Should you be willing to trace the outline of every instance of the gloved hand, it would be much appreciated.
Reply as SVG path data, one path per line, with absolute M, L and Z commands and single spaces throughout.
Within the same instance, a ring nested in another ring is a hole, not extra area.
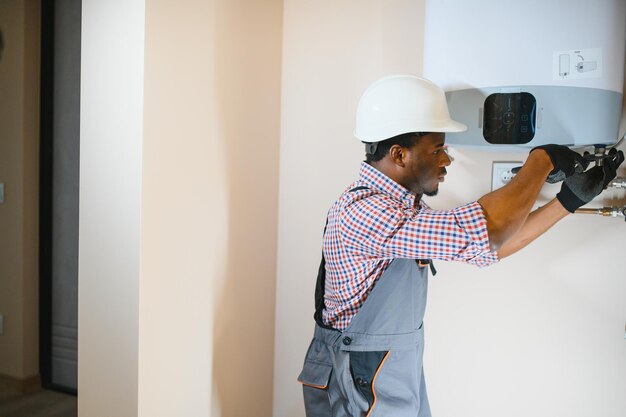
M 624 160 L 624 153 L 613 148 L 609 153 L 612 157 L 604 159 L 603 165 L 594 167 L 583 173 L 575 174 L 564 180 L 560 191 L 556 197 L 565 209 L 572 213 L 577 209 L 591 201 L 604 190 L 611 181 L 616 177 L 617 169 Z
M 577 173 L 582 173 L 587 167 L 589 163 L 581 155 L 565 146 L 561 145 L 549 144 L 533 148 L 530 152 L 532 152 L 537 149 L 542 149 L 548 154 L 553 164 L 554 168 L 549 174 L 546 180 L 549 183 L 557 183 Z

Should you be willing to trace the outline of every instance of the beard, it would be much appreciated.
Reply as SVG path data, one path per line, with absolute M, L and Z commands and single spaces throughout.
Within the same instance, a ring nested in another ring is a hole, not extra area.
M 433 190 L 428 192 L 424 192 L 425 195 L 431 197 L 436 196 L 438 193 L 439 189 L 437 188 Z

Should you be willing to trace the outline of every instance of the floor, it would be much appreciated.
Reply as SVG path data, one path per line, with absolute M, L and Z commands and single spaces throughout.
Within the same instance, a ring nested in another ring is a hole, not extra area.
M 0 385 L 0 417 L 77 417 L 77 402 L 76 397 L 58 392 L 46 390 L 40 390 L 26 394 L 20 394 L 17 390 L 5 387 Z

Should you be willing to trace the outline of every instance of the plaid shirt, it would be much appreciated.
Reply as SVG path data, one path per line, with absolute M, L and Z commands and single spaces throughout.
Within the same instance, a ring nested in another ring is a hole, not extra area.
M 362 162 L 358 180 L 347 188 L 329 211 L 327 226 L 323 241 L 323 251 L 326 261 L 325 306 L 323 313 L 324 322 L 340 330 L 344 330 L 363 304 L 377 281 L 394 258 L 429 259 L 466 262 L 480 266 L 488 266 L 498 261 L 497 254 L 490 251 L 486 222 L 481 206 L 475 202 L 450 210 L 443 211 L 433 210 L 420 200 L 416 208 L 415 195 L 367 163 Z M 352 191 L 355 187 L 366 187 Z

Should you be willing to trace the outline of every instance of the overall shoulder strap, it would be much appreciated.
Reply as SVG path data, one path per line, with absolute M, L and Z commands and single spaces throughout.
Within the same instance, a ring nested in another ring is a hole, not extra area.
M 331 326 L 324 324 L 322 312 L 325 306 L 324 302 L 325 286 L 325 259 L 323 253 L 318 271 L 315 290 L 315 309 L 314 318 L 316 322 L 320 327 L 328 329 L 335 329 Z M 367 186 L 359 186 L 347 191 L 351 192 L 370 189 Z M 328 224 L 328 218 L 324 228 L 324 235 Z
M 315 309 L 314 318 L 316 322 L 320 327 L 328 329 L 333 329 L 332 326 L 326 325 L 323 321 L 323 317 L 322 313 L 325 306 L 324 302 L 325 286 L 325 259 L 323 253 L 322 254 L 321 261 L 319 266 L 318 271 L 315 290 Z M 328 224 L 328 218 L 324 228 L 324 235 Z

